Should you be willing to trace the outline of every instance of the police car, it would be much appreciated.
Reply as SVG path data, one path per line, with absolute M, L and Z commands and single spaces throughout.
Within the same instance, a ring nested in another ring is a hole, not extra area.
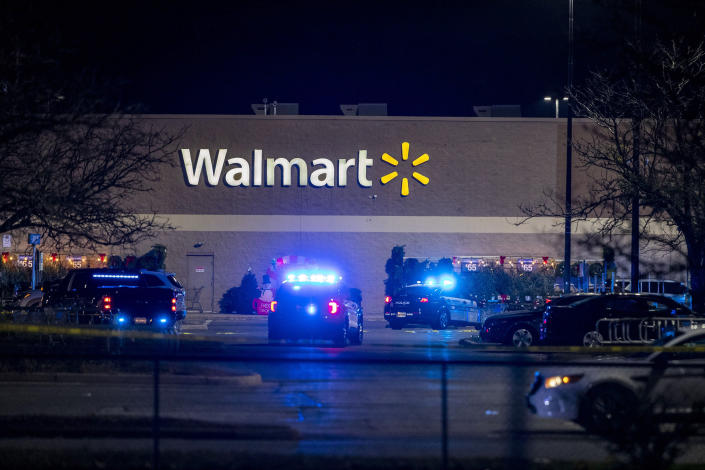
M 459 323 L 479 326 L 477 302 L 460 296 L 454 277 L 449 276 L 436 282 L 433 278 L 427 279 L 424 283 L 407 286 L 394 296 L 385 296 L 384 317 L 392 329 L 401 329 L 406 323 L 426 323 L 439 330 L 445 329 L 452 323 Z
M 331 341 L 336 347 L 343 347 L 349 344 L 361 344 L 363 340 L 363 313 L 361 305 L 361 295 L 359 290 L 346 288 L 337 272 L 314 269 L 312 270 L 300 270 L 287 273 L 285 280 L 277 291 L 268 316 L 268 337 L 270 342 L 279 342 L 283 340 L 295 340 L 299 339 Z

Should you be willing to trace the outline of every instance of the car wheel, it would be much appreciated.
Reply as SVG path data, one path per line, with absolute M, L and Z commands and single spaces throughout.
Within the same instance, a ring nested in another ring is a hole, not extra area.
M 357 328 L 351 332 L 350 336 L 350 340 L 351 344 L 355 344 L 358 345 L 362 344 L 364 332 L 363 327 L 363 323 L 362 319 L 359 319 Z
M 599 347 L 602 343 L 603 338 L 599 332 L 595 331 L 589 331 L 584 335 L 583 340 L 583 346 L 588 347 Z
M 174 322 L 172 326 L 167 330 L 167 333 L 173 335 L 178 335 L 181 333 L 182 327 L 182 321 L 179 320 Z
M 509 344 L 517 348 L 521 348 L 528 347 L 534 345 L 535 341 L 538 336 L 535 331 L 525 326 L 520 326 L 513 328 L 509 336 Z
M 390 319 L 389 322 L 390 328 L 394 330 L 399 330 L 403 328 L 404 324 L 404 322 L 400 320 L 396 319 Z
M 446 310 L 441 310 L 438 315 L 434 324 L 432 325 L 434 329 L 441 330 L 445 330 L 448 326 L 449 320 L 448 311 Z
M 599 386 L 590 391 L 582 404 L 579 423 L 589 431 L 598 434 L 607 435 L 625 432 L 632 421 L 635 413 L 636 398 L 633 392 L 621 386 L 612 384 Z

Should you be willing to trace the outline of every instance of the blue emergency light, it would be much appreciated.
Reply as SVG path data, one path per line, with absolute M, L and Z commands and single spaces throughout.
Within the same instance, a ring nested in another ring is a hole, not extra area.
M 333 284 L 342 278 L 342 277 L 333 272 L 300 272 L 288 273 L 286 281 L 289 282 L 296 283 L 319 284 Z
M 139 275 L 127 274 L 93 274 L 92 276 L 93 278 L 108 279 L 139 279 Z

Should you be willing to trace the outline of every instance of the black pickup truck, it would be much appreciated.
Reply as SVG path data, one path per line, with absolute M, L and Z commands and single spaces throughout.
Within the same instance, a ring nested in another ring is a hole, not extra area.
M 185 292 L 183 287 L 172 274 L 145 270 L 133 271 L 102 269 L 77 269 L 69 272 L 67 276 L 46 286 L 42 302 L 45 312 L 58 321 L 85 324 L 106 324 L 121 328 L 134 327 L 156 329 L 167 332 L 178 332 L 182 321 L 186 317 Z

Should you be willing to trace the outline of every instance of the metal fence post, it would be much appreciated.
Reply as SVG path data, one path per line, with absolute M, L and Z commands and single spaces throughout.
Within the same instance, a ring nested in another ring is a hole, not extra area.
M 448 468 L 448 414 L 447 391 L 447 365 L 444 361 L 442 364 L 441 384 L 442 394 L 442 463 L 442 469 L 445 470 Z
M 154 410 L 153 419 L 153 470 L 159 470 L 159 456 L 160 452 L 159 447 L 159 434 L 160 430 L 159 423 L 159 371 L 160 363 L 158 359 L 154 359 L 154 364 L 153 379 L 154 377 L 153 388 L 154 395 L 153 398 L 153 412 Z

